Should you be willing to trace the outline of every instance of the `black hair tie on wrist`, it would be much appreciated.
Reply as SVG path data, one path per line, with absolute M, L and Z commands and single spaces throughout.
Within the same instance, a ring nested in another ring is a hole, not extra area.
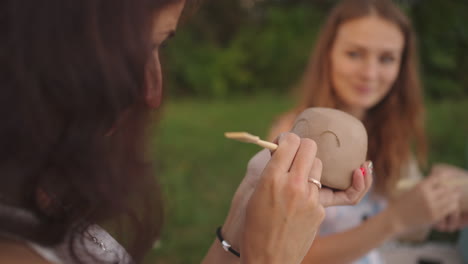
M 240 253 L 232 248 L 230 244 L 225 240 L 224 239 L 221 233 L 222 226 L 221 226 L 217 228 L 216 233 L 217 237 L 221 243 L 222 246 L 224 250 L 230 252 L 235 255 L 235 256 L 240 257 Z

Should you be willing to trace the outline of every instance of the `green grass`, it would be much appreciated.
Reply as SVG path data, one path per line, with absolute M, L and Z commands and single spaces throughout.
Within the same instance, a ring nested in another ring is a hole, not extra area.
M 199 263 L 214 238 L 215 228 L 222 223 L 229 207 L 231 198 L 242 178 L 249 158 L 260 149 L 256 146 L 228 140 L 223 137 L 224 131 L 246 131 L 264 137 L 273 119 L 293 105 L 293 100 L 277 96 L 258 97 L 238 98 L 226 101 L 206 101 L 196 100 L 170 101 L 164 108 L 163 117 L 160 123 L 158 132 L 155 137 L 155 159 L 158 166 L 158 173 L 166 198 L 166 223 L 161 241 L 148 258 L 148 263 Z M 433 149 L 431 161 L 437 160 L 464 166 L 466 157 L 465 153 L 468 142 L 468 100 L 454 102 L 446 102 L 428 105 L 429 126 Z

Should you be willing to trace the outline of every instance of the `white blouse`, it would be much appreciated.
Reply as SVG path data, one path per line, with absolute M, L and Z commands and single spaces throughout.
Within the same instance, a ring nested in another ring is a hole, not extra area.
M 111 235 L 98 225 L 91 225 L 82 235 L 75 236 L 71 242 L 69 236 L 61 243 L 53 247 L 45 247 L 18 237 L 13 234 L 0 234 L 1 235 L 23 241 L 29 246 L 38 254 L 48 261 L 55 264 L 72 264 L 76 262 L 72 254 L 76 254 L 80 261 L 84 263 L 101 263 L 124 264 L 133 264 L 134 262 L 124 247 L 117 242 Z M 32 213 L 22 209 L 6 206 L 0 204 L 0 215 L 8 215 L 12 220 L 25 221 L 34 223 L 38 219 Z M 72 245 L 73 253 L 70 250 L 70 244 Z

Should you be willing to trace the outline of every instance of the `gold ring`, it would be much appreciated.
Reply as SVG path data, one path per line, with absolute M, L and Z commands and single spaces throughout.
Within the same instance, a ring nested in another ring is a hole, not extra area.
M 321 185 L 320 181 L 317 180 L 310 177 L 308 178 L 308 182 L 315 184 L 318 188 L 319 189 L 323 188 L 322 187 L 322 183 Z

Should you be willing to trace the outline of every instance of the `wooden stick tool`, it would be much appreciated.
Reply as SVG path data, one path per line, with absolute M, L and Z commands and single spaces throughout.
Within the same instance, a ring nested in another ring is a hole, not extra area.
M 276 150 L 278 146 L 277 144 L 270 142 L 262 140 L 259 137 L 246 132 L 225 132 L 224 134 L 226 138 L 237 140 L 243 142 L 256 144 L 262 147 L 266 148 L 270 150 Z

